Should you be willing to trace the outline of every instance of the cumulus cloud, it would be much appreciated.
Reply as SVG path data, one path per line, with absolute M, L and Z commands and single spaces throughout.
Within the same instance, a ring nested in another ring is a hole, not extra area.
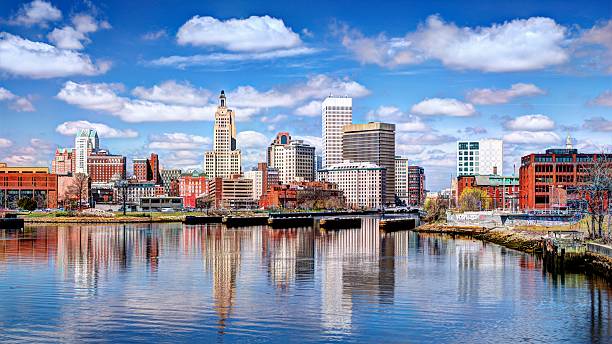
M 612 132 L 612 121 L 604 118 L 602 117 L 592 117 L 594 118 L 589 118 L 584 120 L 583 128 L 594 131 L 607 132 Z
M 545 91 L 532 84 L 520 83 L 512 84 L 510 89 L 491 89 L 487 88 L 481 89 L 475 89 L 468 92 L 467 96 L 467 100 L 474 104 L 482 105 L 499 104 L 507 103 L 516 97 L 533 96 L 545 94 Z
M 582 43 L 590 45 L 594 45 L 600 47 L 603 52 L 601 60 L 608 73 L 612 73 L 612 20 L 610 20 L 597 25 L 583 33 L 579 40 Z
M 0 138 L 0 148 L 7 148 L 11 146 L 13 144 L 11 140 L 4 138 Z
M 295 112 L 297 115 L 309 117 L 321 116 L 322 112 L 322 102 L 317 100 L 313 100 L 309 102 L 297 108 L 296 108 Z
M 211 92 L 201 88 L 197 88 L 186 82 L 181 83 L 173 80 L 169 80 L 150 88 L 138 87 L 134 88 L 132 94 L 142 99 L 153 101 L 159 101 L 172 104 L 192 105 L 196 106 L 200 105 L 204 105 L 208 103 L 211 97 Z
M 464 131 L 468 134 L 473 135 L 479 135 L 488 133 L 486 128 L 478 127 L 466 127 Z
M 539 114 L 534 114 L 532 115 L 525 115 L 517 117 L 504 123 L 504 127 L 509 130 L 518 131 L 544 131 L 551 130 L 555 128 L 555 124 L 554 120 L 549 117 L 545 115 Z
M 82 120 L 77 121 L 70 121 L 64 122 L 58 125 L 55 130 L 62 135 L 73 136 L 81 129 L 95 129 L 100 137 L 105 138 L 134 138 L 138 136 L 138 132 L 131 129 L 127 129 L 123 130 L 114 128 L 102 123 L 93 123 L 88 121 Z
M 201 150 L 209 148 L 211 144 L 211 138 L 185 133 L 175 132 L 173 133 L 165 133 L 158 135 L 151 135 L 149 138 L 149 142 L 147 146 L 149 149 L 170 150 L 186 151 L 191 150 Z M 185 152 L 178 155 L 183 154 L 184 159 Z
M 8 90 L 0 86 L 0 101 L 9 101 L 9 108 L 19 112 L 31 112 L 35 111 L 35 108 L 31 102 L 27 98 L 23 97 L 19 97 Z
M 88 55 L 79 53 L 72 50 L 60 49 L 45 43 L 32 41 L 4 32 L 0 33 L 0 70 L 1 70 L 13 75 L 22 76 L 37 79 L 45 78 L 62 77 L 74 75 L 87 75 L 89 76 L 103 74 L 110 68 L 110 63 L 103 61 L 93 62 Z
M 237 140 L 238 147 L 241 151 L 243 164 L 243 168 L 251 166 L 255 166 L 259 162 L 265 161 L 266 148 L 269 144 L 271 140 L 265 135 L 256 131 L 247 131 L 238 132 L 236 140 Z
M 439 15 L 432 15 L 414 32 L 407 33 L 404 37 L 395 37 L 387 38 L 384 34 L 373 38 L 367 38 L 350 30 L 344 30 L 342 40 L 344 46 L 354 53 L 356 58 L 363 63 L 371 63 L 389 67 L 400 65 L 419 63 L 428 60 L 434 59 L 451 68 L 479 70 L 487 72 L 506 72 L 534 70 L 565 63 L 570 57 L 565 48 L 567 43 L 566 28 L 556 23 L 553 19 L 542 17 L 533 17 L 526 19 L 517 19 L 499 24 L 494 24 L 488 27 L 459 27 L 453 23 L 447 23 Z
M 412 106 L 411 112 L 420 115 L 438 115 L 463 117 L 475 115 L 476 111 L 473 105 L 469 103 L 465 103 L 456 99 L 448 98 L 428 98 Z
M 436 145 L 453 142 L 457 140 L 457 138 L 451 135 L 444 134 L 433 132 L 430 132 L 418 135 L 401 134 L 397 136 L 398 143 L 402 144 L 425 145 Z
M 29 26 L 38 25 L 45 28 L 49 22 L 60 20 L 62 18 L 62 14 L 60 10 L 52 5 L 50 2 L 39 0 L 35 0 L 23 5 L 18 12 L 9 22 L 10 23 L 16 25 L 22 25 Z
M 380 106 L 375 110 L 368 112 L 368 120 L 375 121 L 379 121 L 395 123 L 397 132 L 420 132 L 427 131 L 431 129 L 426 123 L 422 121 L 420 117 L 409 114 L 402 111 L 398 108 L 394 106 Z
M 129 122 L 162 121 L 178 121 L 213 120 L 217 105 L 216 100 L 210 97 L 211 92 L 205 89 L 197 88 L 189 84 L 170 81 L 149 88 L 137 87 L 131 92 L 137 99 L 119 95 L 123 90 L 122 85 L 102 83 L 79 83 L 67 81 L 56 97 L 68 103 L 87 109 L 105 112 L 119 117 L 123 120 Z M 344 94 L 354 97 L 363 97 L 371 92 L 362 85 L 349 79 L 333 78 L 323 75 L 313 75 L 304 82 L 264 91 L 260 91 L 250 86 L 242 86 L 226 93 L 228 98 L 228 105 L 236 110 L 237 120 L 245 120 L 265 109 L 279 107 L 292 107 L 314 99 L 321 99 L 329 94 Z
M 78 14 L 72 17 L 73 26 L 66 26 L 62 28 L 56 28 L 46 36 L 48 39 L 59 48 L 64 49 L 79 50 L 84 48 L 84 43 L 88 43 L 91 41 L 87 35 L 89 33 L 97 32 L 100 28 L 110 28 L 110 24 L 105 21 L 99 22 L 89 14 Z
M 549 144 L 557 144 L 561 142 L 561 138 L 555 132 L 547 131 L 539 131 L 535 132 L 529 131 L 514 131 L 507 134 L 503 137 L 504 142 L 518 144 L 534 144 L 538 145 Z
M 310 145 L 315 147 L 316 151 L 315 150 L 316 154 L 322 154 L 323 141 L 321 137 L 309 135 L 295 135 L 294 138 L 298 140 L 302 140 L 306 143 Z
M 595 105 L 602 106 L 612 107 L 612 91 L 608 90 L 602 93 L 595 98 L 590 103 Z
M 231 19 L 223 21 L 209 16 L 201 17 L 196 15 L 180 27 L 177 34 L 177 40 L 179 44 L 206 47 L 217 47 L 236 52 L 256 52 L 294 48 L 302 44 L 300 37 L 280 19 L 275 18 L 267 16 L 254 16 L 244 19 Z

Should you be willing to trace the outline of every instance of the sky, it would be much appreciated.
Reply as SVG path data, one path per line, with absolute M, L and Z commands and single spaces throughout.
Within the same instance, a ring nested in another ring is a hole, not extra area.
M 461 139 L 496 138 L 504 139 L 504 174 L 517 174 L 522 155 L 564 145 L 568 133 L 579 150 L 587 152 L 612 151 L 612 1 L 520 1 L 492 2 L 470 1 L 400 1 L 396 2 L 320 1 L 297 3 L 266 1 L 42 1 L 7 1 L 0 2 L 0 161 L 15 165 L 49 165 L 56 147 L 72 147 L 77 129 L 93 127 L 98 131 L 102 148 L 131 159 L 157 152 L 164 168 L 201 169 L 203 154 L 212 144 L 214 114 L 220 90 L 226 90 L 228 106 L 236 111 L 239 148 L 243 155 L 243 171 L 265 160 L 265 149 L 279 131 L 289 131 L 293 138 L 302 139 L 321 149 L 321 102 L 328 94 L 353 96 L 353 122 L 384 121 L 396 124 L 396 153 L 425 168 L 428 189 L 434 191 L 448 187 L 456 169 L 456 140 Z

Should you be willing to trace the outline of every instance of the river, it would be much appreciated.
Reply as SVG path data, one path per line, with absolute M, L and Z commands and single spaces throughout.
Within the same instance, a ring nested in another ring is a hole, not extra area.
M 470 239 L 410 232 L 379 234 L 377 218 L 364 218 L 361 228 L 324 233 L 308 228 L 274 230 L 265 226 L 228 229 L 221 225 L 186 226 L 181 224 L 155 224 L 68 226 L 28 226 L 24 232 L 0 231 L 0 342 L 145 342 L 371 342 L 408 343 L 427 342 L 462 343 L 540 342 L 607 342 L 612 340 L 612 320 L 611 289 L 605 281 L 579 274 L 553 275 L 544 271 L 539 257 Z

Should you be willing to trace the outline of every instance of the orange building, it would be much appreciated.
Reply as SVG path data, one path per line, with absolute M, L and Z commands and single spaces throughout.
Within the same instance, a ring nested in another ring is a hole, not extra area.
M 39 208 L 57 208 L 57 202 L 58 176 L 50 173 L 47 167 L 9 167 L 4 163 L 0 163 L 0 208 L 4 208 L 13 209 L 17 208 L 17 201 L 22 198 L 33 198 L 37 203 Z
M 520 185 L 519 205 L 521 209 L 555 209 L 568 207 L 576 209 L 585 208 L 584 200 L 577 188 L 588 181 L 588 172 L 595 161 L 604 158 L 612 161 L 612 154 L 578 153 L 577 149 L 566 148 L 564 149 L 549 149 L 543 154 L 530 154 L 522 157 L 519 175 Z

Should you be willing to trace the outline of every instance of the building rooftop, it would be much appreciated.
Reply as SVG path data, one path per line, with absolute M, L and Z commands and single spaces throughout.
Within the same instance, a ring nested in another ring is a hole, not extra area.
M 344 161 L 344 162 L 337 164 L 329 166 L 326 168 L 319 171 L 342 170 L 353 170 L 370 169 L 382 170 L 386 169 L 375 164 L 370 162 L 360 162 Z

